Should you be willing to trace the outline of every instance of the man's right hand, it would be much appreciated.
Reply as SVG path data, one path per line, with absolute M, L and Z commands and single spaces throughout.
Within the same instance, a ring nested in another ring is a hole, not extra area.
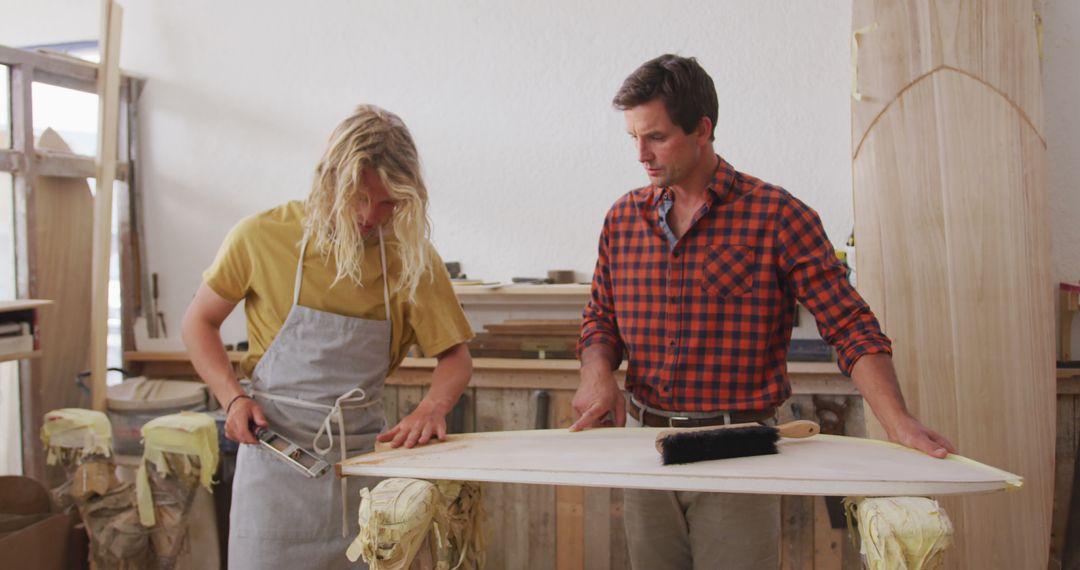
M 250 425 L 254 424 L 264 428 L 269 425 L 261 408 L 252 398 L 242 397 L 234 401 L 225 422 L 225 434 L 228 439 L 241 443 L 252 444 L 259 443 Z
M 591 367 L 587 369 L 583 364 L 582 371 L 582 381 L 572 401 L 572 407 L 579 417 L 570 427 L 569 431 L 573 432 L 592 427 L 620 427 L 625 426 L 626 402 L 609 367 Z

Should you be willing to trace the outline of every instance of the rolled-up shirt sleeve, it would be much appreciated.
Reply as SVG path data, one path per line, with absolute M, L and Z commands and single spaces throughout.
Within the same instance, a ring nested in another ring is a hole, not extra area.
M 891 341 L 883 332 L 872 310 L 847 279 L 846 269 L 837 258 L 816 212 L 796 199 L 792 198 L 780 211 L 777 253 L 781 275 L 793 288 L 797 299 L 814 315 L 821 337 L 836 348 L 839 368 L 848 377 L 856 361 L 864 355 L 877 353 L 892 354 Z
M 621 363 L 624 356 L 625 346 L 619 332 L 617 318 L 614 309 L 614 292 L 611 277 L 610 254 L 610 228 L 611 214 L 609 213 L 604 225 L 599 242 L 598 257 L 592 281 L 590 299 L 584 308 L 580 336 L 577 346 L 577 355 L 580 360 L 583 349 L 593 345 L 604 345 L 610 347 L 614 356 L 613 368 L 617 368 Z

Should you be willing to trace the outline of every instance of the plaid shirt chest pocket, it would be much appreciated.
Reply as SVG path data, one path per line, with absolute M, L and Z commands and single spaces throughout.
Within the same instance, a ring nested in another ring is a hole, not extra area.
M 754 249 L 749 246 L 729 244 L 708 245 L 700 271 L 700 285 L 706 293 L 721 299 L 745 295 L 753 289 L 754 281 L 755 255 Z

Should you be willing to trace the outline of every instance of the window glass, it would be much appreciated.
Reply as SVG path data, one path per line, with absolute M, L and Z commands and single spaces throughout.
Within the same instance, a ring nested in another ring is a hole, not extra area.
M 93 156 L 97 155 L 98 98 L 96 94 L 35 82 L 32 88 L 33 123 L 35 139 L 39 138 L 46 128 L 51 128 L 59 134 L 75 154 Z
M 0 148 L 11 148 L 11 127 L 10 129 L 11 118 L 9 86 L 10 79 L 8 66 L 0 65 Z
M 21 422 L 18 365 L 16 361 L 0 362 L 0 475 L 17 475 L 22 474 Z M 14 299 L 15 293 L 14 251 L 12 207 L 13 176 L 9 173 L 0 171 L 0 299 Z

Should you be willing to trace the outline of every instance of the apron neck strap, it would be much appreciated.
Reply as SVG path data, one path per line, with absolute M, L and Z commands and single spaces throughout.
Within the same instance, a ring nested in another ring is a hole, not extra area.
M 380 256 L 383 278 L 383 283 L 384 303 L 386 320 L 389 322 L 391 319 L 390 300 L 388 282 L 387 264 L 386 261 L 385 248 L 381 226 L 378 227 L 378 232 L 380 251 Z
M 383 285 L 385 316 L 387 321 L 391 320 L 390 300 L 386 258 L 384 241 L 381 226 L 378 229 L 380 257 L 383 279 Z M 292 302 L 293 306 L 298 304 L 302 281 L 303 267 L 303 263 L 310 233 L 306 232 L 301 242 L 294 285 L 294 292 Z
M 302 280 L 303 266 L 303 261 L 304 259 L 309 236 L 308 232 L 305 232 L 300 246 L 299 257 L 295 274 L 294 291 L 292 302 L 293 305 L 297 305 L 298 303 Z

